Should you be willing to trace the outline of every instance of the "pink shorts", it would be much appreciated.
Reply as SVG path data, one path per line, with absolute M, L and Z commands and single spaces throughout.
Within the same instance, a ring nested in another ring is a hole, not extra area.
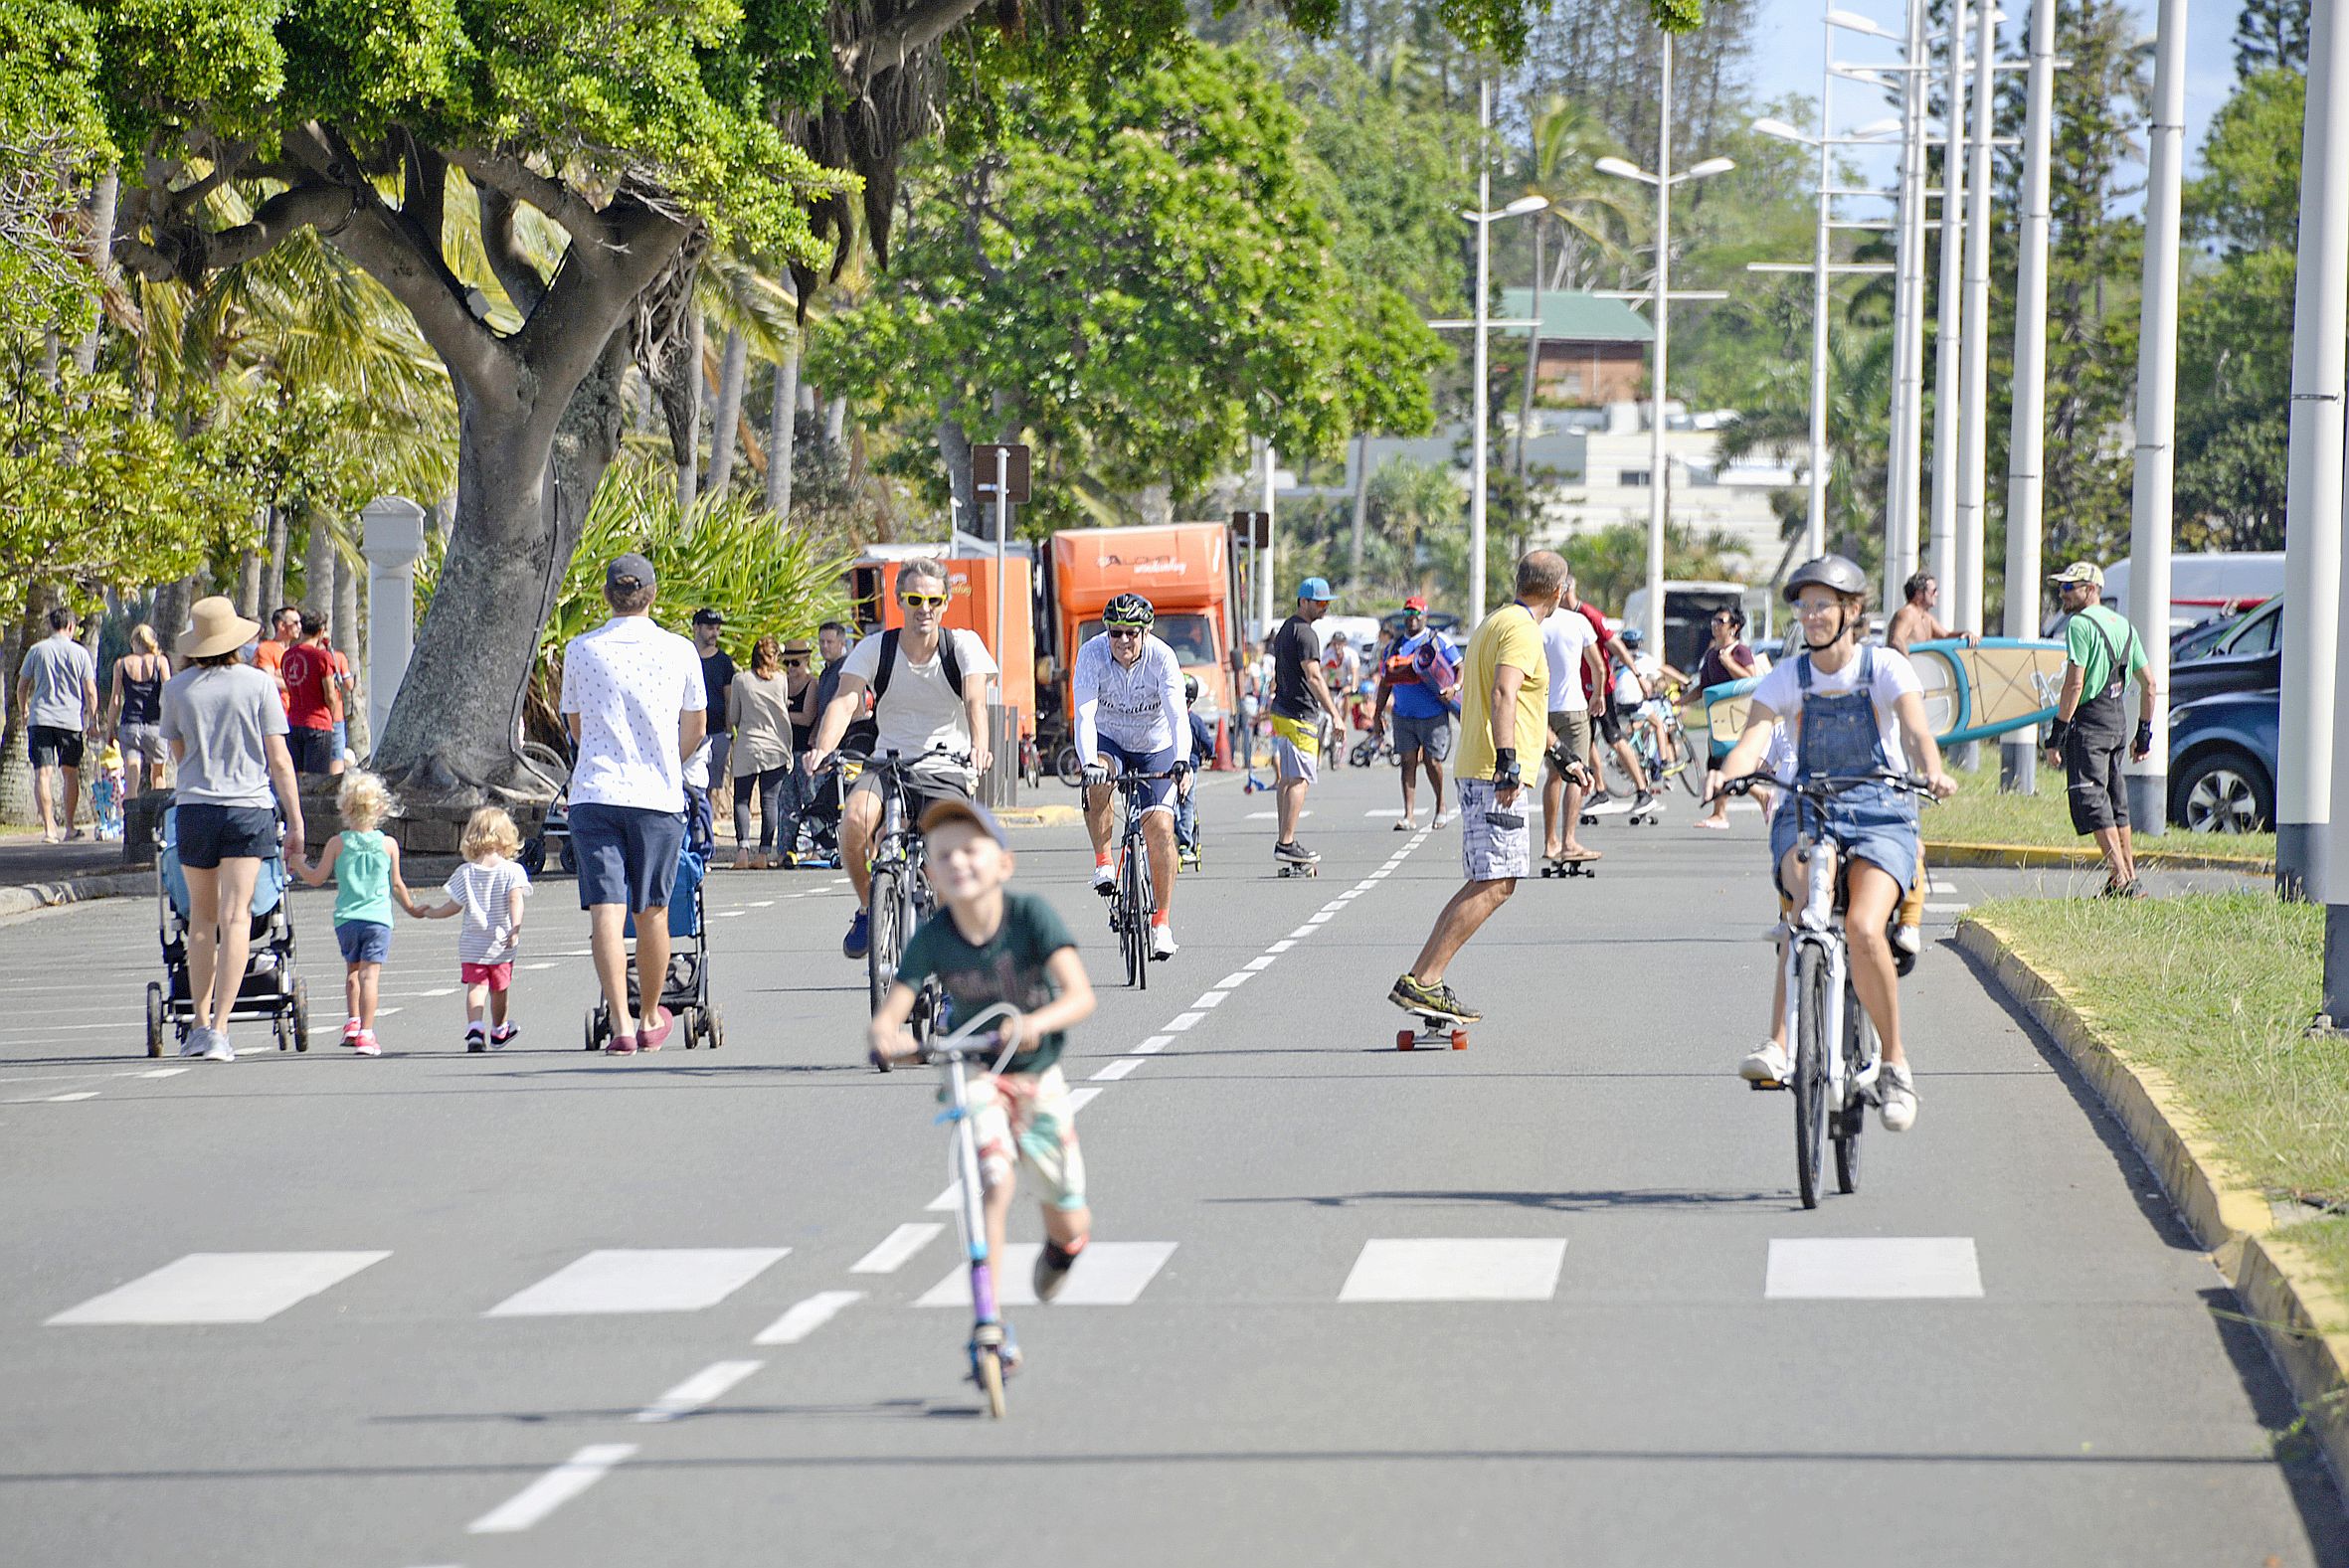
M 470 985 L 485 983 L 492 992 L 504 992 L 510 990 L 513 967 L 511 961 L 495 963 L 462 962 L 460 966 L 462 984 Z

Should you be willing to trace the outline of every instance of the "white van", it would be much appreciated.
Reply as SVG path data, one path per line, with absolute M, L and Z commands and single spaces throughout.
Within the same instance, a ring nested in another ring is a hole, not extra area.
M 2286 560 L 2282 552 L 2226 553 L 2179 554 L 2172 557 L 2169 628 L 2172 634 L 2222 614 L 2249 609 L 2282 593 Z M 2131 562 L 2126 558 L 2105 569 L 2103 603 L 2127 615 Z M 2070 563 L 2050 561 L 2047 570 L 2052 574 Z

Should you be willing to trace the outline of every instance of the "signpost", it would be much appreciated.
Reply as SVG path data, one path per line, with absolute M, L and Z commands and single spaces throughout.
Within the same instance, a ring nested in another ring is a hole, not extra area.
M 995 623 L 994 645 L 998 666 L 1007 653 L 1006 596 L 1006 561 L 1010 506 L 1030 499 L 1030 454 L 1027 445 L 1014 443 L 975 443 L 972 449 L 975 490 L 980 501 L 994 500 L 995 526 Z M 1017 778 L 1018 729 L 1015 715 L 1009 725 L 995 724 L 990 772 L 994 775 L 993 805 L 1009 804 L 1011 797 L 1011 781 Z

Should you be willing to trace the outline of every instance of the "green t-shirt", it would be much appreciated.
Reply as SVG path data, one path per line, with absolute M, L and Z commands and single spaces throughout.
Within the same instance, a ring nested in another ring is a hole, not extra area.
M 1006 891 L 1001 925 L 986 942 L 974 945 L 959 928 L 950 910 L 942 909 L 920 927 L 906 948 L 896 976 L 915 990 L 936 975 L 954 1004 L 954 1020 L 967 1020 L 994 1003 L 1006 1002 L 1025 1013 L 1052 1001 L 1059 993 L 1046 968 L 1053 954 L 1076 945 L 1059 915 L 1040 896 Z M 1012 1073 L 1038 1073 L 1057 1062 L 1065 1044 L 1062 1032 L 1046 1035 L 1034 1050 L 1012 1057 L 1004 1071 Z
M 390 854 L 382 831 L 346 829 L 339 835 L 342 841 L 335 868 L 336 890 L 334 921 L 337 925 L 355 922 L 394 923 L 390 881 Z
M 2112 681 L 2112 651 L 2118 650 L 2126 661 L 2127 672 L 2132 674 L 2146 666 L 2147 656 L 2131 625 L 2117 612 L 2099 604 L 2075 612 L 2066 627 L 2067 659 L 2082 671 L 2081 701 L 2088 701 L 2103 694 Z

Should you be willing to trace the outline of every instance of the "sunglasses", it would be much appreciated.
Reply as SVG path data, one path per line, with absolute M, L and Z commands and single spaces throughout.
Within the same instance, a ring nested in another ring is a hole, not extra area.
M 808 661 L 805 655 L 787 656 L 781 661 L 785 667 L 800 667 L 805 665 Z
M 947 595 L 904 594 L 900 596 L 900 604 L 911 609 L 940 609 L 947 603 Z
M 1737 624 L 1732 617 L 1725 615 L 1717 615 L 1713 617 L 1712 624 L 1718 625 L 1732 625 Z
M 1145 633 L 1139 628 L 1108 629 L 1107 636 L 1113 640 L 1132 640 L 1141 638 Z

